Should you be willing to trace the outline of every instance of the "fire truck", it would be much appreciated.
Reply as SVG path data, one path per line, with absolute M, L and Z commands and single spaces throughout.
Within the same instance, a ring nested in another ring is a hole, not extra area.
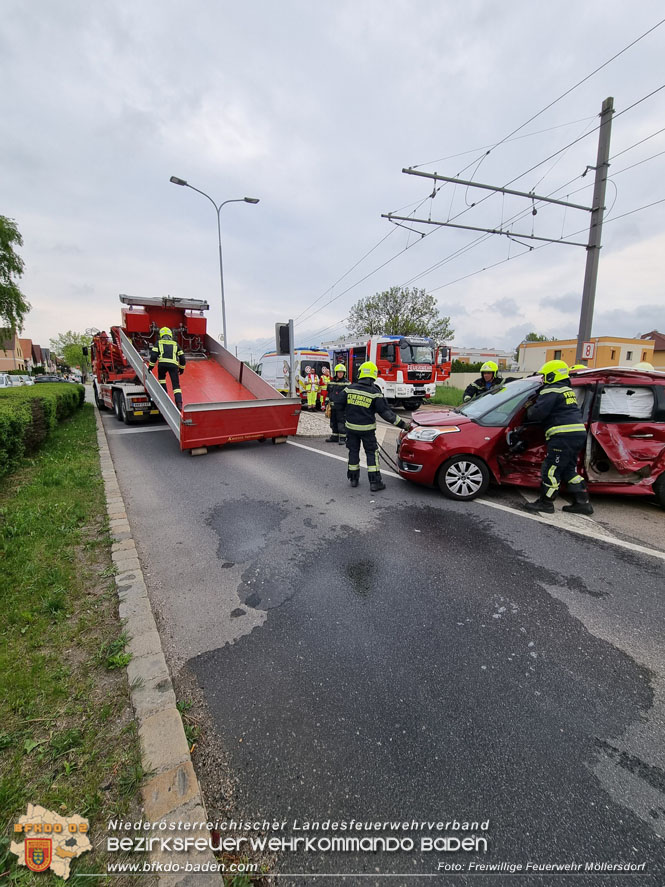
M 450 376 L 451 368 L 450 348 L 444 345 L 437 346 L 432 338 L 414 336 L 384 335 L 355 341 L 330 343 L 328 347 L 332 365 L 343 363 L 352 382 L 357 380 L 359 366 L 366 361 L 372 361 L 377 365 L 379 372 L 377 383 L 391 406 L 402 406 L 406 409 L 415 410 L 436 393 L 436 384 L 444 381 Z
M 118 420 L 127 423 L 144 421 L 161 414 L 177 438 L 181 449 L 197 454 L 205 453 L 209 446 L 243 441 L 272 439 L 276 443 L 296 434 L 300 408 L 300 398 L 286 398 L 206 333 L 206 319 L 203 313 L 210 306 L 201 300 L 168 297 L 160 298 L 141 298 L 121 294 L 122 326 L 111 326 L 110 335 L 102 331 L 93 336 L 91 351 L 94 399 L 100 410 L 112 410 Z M 184 405 L 181 413 L 172 399 L 170 388 L 163 389 L 148 364 L 152 347 L 157 343 L 160 328 L 169 326 L 186 359 L 186 368 L 180 380 Z

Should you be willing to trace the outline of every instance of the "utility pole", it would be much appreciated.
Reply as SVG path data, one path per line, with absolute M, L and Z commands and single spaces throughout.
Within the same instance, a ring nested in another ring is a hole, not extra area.
M 592 326 L 601 242 L 602 227 L 605 207 L 605 199 L 607 176 L 609 165 L 609 152 L 612 118 L 614 110 L 613 98 L 609 97 L 604 101 L 602 106 L 595 179 L 584 282 L 575 363 L 581 363 L 584 342 L 589 340 Z
M 590 225 L 587 243 L 529 235 L 501 227 L 491 228 L 464 225 L 409 216 L 402 216 L 391 213 L 381 215 L 399 226 L 402 222 L 431 225 L 502 235 L 517 241 L 537 241 L 585 247 L 587 254 L 576 355 L 576 363 L 581 362 L 584 342 L 589 340 L 592 324 L 601 240 L 610 145 L 611 123 L 614 110 L 613 98 L 609 97 L 602 103 L 596 166 L 586 168 L 595 170 L 596 174 L 592 204 L 590 207 L 536 194 L 532 191 L 526 192 L 421 171 L 410 168 L 401 169 L 405 174 L 496 192 L 529 199 L 535 207 L 535 202 L 544 202 L 590 213 Z M 403 224 L 409 230 L 415 230 Z

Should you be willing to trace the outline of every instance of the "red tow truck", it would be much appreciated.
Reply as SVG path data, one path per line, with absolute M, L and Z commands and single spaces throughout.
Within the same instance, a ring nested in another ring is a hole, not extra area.
M 415 410 L 436 393 L 436 384 L 444 381 L 450 376 L 451 368 L 450 348 L 444 345 L 438 346 L 431 338 L 414 336 L 385 335 L 341 343 L 330 343 L 329 350 L 332 365 L 343 362 L 353 382 L 357 379 L 359 366 L 366 361 L 372 361 L 377 365 L 379 372 L 377 383 L 391 406 L 401 406 L 410 410 Z
M 111 328 L 110 333 L 100 332 L 93 337 L 91 352 L 94 397 L 98 408 L 113 410 L 117 419 L 126 423 L 146 421 L 161 414 L 177 438 L 181 449 L 197 454 L 205 453 L 209 446 L 241 441 L 270 439 L 277 443 L 296 433 L 300 411 L 300 399 L 284 397 L 246 365 L 208 335 L 204 313 L 209 307 L 205 301 L 179 298 L 138 298 L 121 294 L 122 324 Z M 176 408 L 170 387 L 166 393 L 148 366 L 151 348 L 158 342 L 159 328 L 169 326 L 186 357 L 186 370 L 180 378 L 183 397 L 183 413 Z

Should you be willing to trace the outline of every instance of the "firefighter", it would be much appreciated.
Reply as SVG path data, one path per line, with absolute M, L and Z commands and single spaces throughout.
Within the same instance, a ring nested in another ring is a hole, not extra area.
M 504 381 L 498 370 L 498 365 L 493 361 L 487 361 L 481 367 L 481 376 L 477 379 L 469 384 L 464 392 L 463 400 L 466 402 L 496 387 L 503 385 Z
M 185 356 L 173 336 L 171 329 L 167 327 L 162 327 L 159 332 L 159 339 L 156 345 L 151 348 L 149 367 L 152 370 L 156 363 L 158 367 L 158 380 L 165 393 L 167 393 L 167 384 L 166 379 L 167 373 L 170 378 L 176 406 L 182 413 L 183 403 L 179 377 L 185 370 Z
M 582 370 L 586 370 L 587 366 L 583 364 L 575 364 L 569 367 L 570 374 L 572 374 Z
M 372 362 L 365 362 L 359 366 L 358 381 L 345 386 L 339 400 L 339 408 L 344 416 L 344 426 L 346 430 L 346 445 L 349 451 L 347 475 L 352 487 L 357 487 L 359 482 L 360 468 L 359 459 L 361 442 L 365 451 L 371 492 L 375 492 L 386 489 L 381 477 L 376 434 L 376 412 L 387 422 L 405 430 L 411 426 L 403 420 L 398 418 L 388 406 L 379 387 L 374 382 L 378 376 L 378 367 Z
M 340 363 L 334 367 L 334 377 L 328 382 L 328 388 L 330 411 L 330 419 L 331 435 L 325 441 L 342 445 L 346 444 L 346 437 L 343 419 L 343 411 L 339 403 L 345 388 L 349 384 L 349 380 L 346 376 L 346 367 Z
M 307 398 L 307 409 L 311 411 L 316 410 L 317 398 L 319 382 L 319 377 L 311 366 L 307 366 L 305 380 L 304 388 Z
M 541 469 L 541 487 L 538 499 L 524 506 L 526 511 L 552 513 L 561 481 L 566 483 L 573 497 L 573 504 L 564 506 L 563 511 L 588 515 L 593 514 L 585 481 L 577 471 L 578 456 L 586 442 L 586 430 L 574 391 L 569 383 L 569 368 L 563 360 L 553 360 L 545 363 L 540 369 L 544 383 L 539 391 L 535 402 L 527 411 L 525 422 L 542 424 L 547 444 L 547 454 Z
M 328 387 L 330 380 L 330 372 L 328 367 L 323 367 L 319 381 L 319 404 L 321 410 L 325 410 L 328 393 Z

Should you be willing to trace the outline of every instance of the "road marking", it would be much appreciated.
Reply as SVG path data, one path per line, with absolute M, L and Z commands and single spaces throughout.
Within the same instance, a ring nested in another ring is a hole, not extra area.
M 348 457 L 326 452 L 303 444 L 297 443 L 290 439 L 286 442 L 293 446 L 308 450 L 327 457 L 330 458 L 341 461 L 345 464 L 348 464 Z M 399 480 L 405 480 L 401 476 L 389 470 L 383 468 L 382 465 L 381 470 L 382 477 L 383 475 L 393 477 Z M 364 460 L 364 454 L 361 454 L 360 463 L 362 467 L 366 467 L 366 463 Z
M 136 428 L 132 429 L 128 428 L 123 429 L 106 431 L 107 434 L 113 435 L 132 434 L 163 431 L 171 431 L 170 426 L 157 426 L 155 427 L 150 427 Z
M 542 517 L 483 498 L 473 499 L 474 503 L 510 513 L 516 516 L 583 536 L 610 545 L 654 557 L 665 561 L 665 553 L 648 547 L 622 540 L 612 536 L 607 536 L 601 528 L 595 529 L 596 525 L 594 521 L 588 520 L 593 527 L 572 526 L 569 522 L 569 518 L 559 513 L 546 517 Z M 315 448 L 298 443 L 289 439 L 288 443 L 293 446 L 308 450 L 315 453 L 347 463 L 347 459 L 342 456 L 325 452 Z M 406 479 L 392 472 L 381 468 L 382 475 L 390 476 L 406 482 Z M 578 517 L 571 514 L 571 518 Z

